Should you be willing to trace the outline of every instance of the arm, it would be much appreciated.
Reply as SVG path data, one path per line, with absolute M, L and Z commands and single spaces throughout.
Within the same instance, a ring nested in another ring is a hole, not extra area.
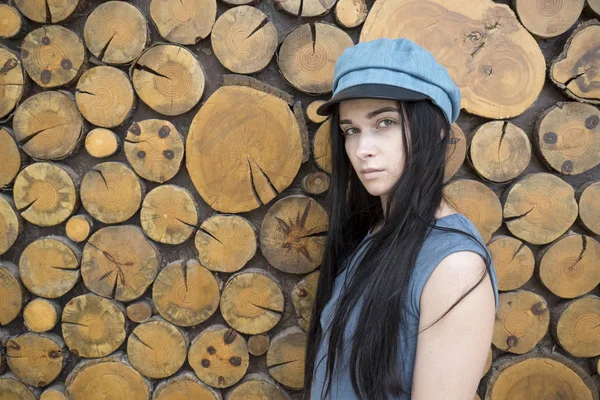
M 494 328 L 495 310 L 495 299 L 490 277 L 486 274 L 484 280 L 451 311 L 438 322 L 418 335 L 411 400 L 473 400 L 486 363 Z M 421 292 L 419 331 L 428 326 L 446 311 L 464 293 L 474 286 L 486 269 L 483 259 L 476 252 L 460 251 L 447 256 L 434 270 Z

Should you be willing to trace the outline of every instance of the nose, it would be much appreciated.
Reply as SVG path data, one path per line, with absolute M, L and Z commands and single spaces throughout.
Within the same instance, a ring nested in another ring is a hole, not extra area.
M 355 153 L 358 158 L 363 159 L 371 158 L 376 155 L 376 144 L 373 135 L 369 131 L 365 130 L 357 137 L 358 141 L 356 149 L 356 153 Z

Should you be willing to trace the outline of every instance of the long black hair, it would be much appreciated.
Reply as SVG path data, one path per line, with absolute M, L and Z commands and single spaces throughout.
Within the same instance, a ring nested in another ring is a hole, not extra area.
M 345 151 L 344 138 L 340 133 L 338 109 L 334 110 L 331 119 L 332 172 L 330 190 L 326 201 L 329 212 L 329 228 L 307 340 L 304 387 L 304 399 L 309 399 L 316 363 L 316 358 L 323 334 L 320 319 L 324 307 L 330 299 L 335 278 L 341 271 L 376 221 L 385 220 L 382 228 L 367 239 L 364 255 L 353 269 L 353 273 L 334 310 L 328 348 L 325 398 L 330 391 L 335 369 L 343 354 L 344 331 L 349 318 L 361 297 L 364 302 L 360 310 L 356 330 L 353 335 L 349 363 L 352 386 L 359 399 L 379 400 L 409 392 L 410 382 L 404 382 L 405 372 L 398 360 L 398 347 L 406 340 L 401 333 L 407 331 L 406 307 L 409 281 L 419 253 L 430 228 L 461 233 L 483 246 L 473 235 L 463 231 L 435 225 L 435 215 L 443 199 L 443 184 L 446 152 L 451 142 L 451 126 L 440 109 L 429 100 L 411 102 L 399 102 L 405 160 L 403 174 L 391 189 L 384 211 L 379 197 L 370 195 L 360 181 Z M 449 312 L 481 282 L 490 271 L 491 259 L 485 257 L 486 271 L 476 284 L 426 329 L 436 323 Z M 314 393 L 312 398 L 317 399 L 320 393 Z

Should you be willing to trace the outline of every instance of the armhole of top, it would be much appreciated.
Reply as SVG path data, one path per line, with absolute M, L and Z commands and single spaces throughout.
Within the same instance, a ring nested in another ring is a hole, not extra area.
M 425 285 L 437 267 L 445 258 L 454 253 L 464 251 L 469 251 L 480 255 L 485 263 L 486 255 L 489 257 L 491 262 L 491 257 L 486 247 L 482 248 L 470 238 L 466 237 L 462 241 L 453 240 L 451 241 L 432 257 L 431 255 L 421 265 L 417 265 L 413 273 L 409 287 L 411 311 L 416 316 L 420 316 L 420 305 L 421 295 Z M 496 311 L 498 307 L 498 297 L 497 286 L 492 276 L 490 276 L 491 283 L 494 291 Z M 491 266 L 491 272 L 494 273 L 493 263 Z

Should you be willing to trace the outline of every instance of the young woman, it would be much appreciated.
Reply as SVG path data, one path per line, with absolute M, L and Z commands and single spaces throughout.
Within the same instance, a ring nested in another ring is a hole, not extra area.
M 331 115 L 332 175 L 328 201 L 330 223 L 308 337 L 305 372 L 305 399 L 334 399 L 473 400 L 483 371 L 491 344 L 498 294 L 495 270 L 485 245 L 473 224 L 443 199 L 442 191 L 446 152 L 450 142 L 451 126 L 460 113 L 460 92 L 446 71 L 429 52 L 407 39 L 380 39 L 359 44 L 347 49 L 336 63 L 332 99 L 319 108 L 320 115 Z

